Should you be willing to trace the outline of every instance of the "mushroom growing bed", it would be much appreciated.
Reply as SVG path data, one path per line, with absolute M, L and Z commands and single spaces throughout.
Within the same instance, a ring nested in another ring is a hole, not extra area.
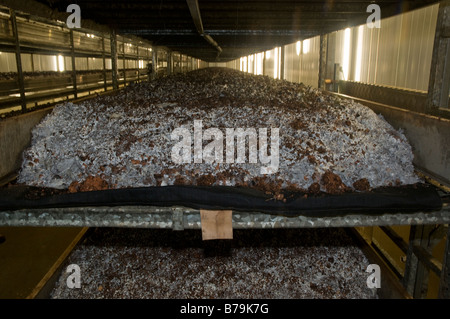
M 383 186 L 411 185 L 420 182 L 414 171 L 412 150 L 405 136 L 369 108 L 349 100 L 341 99 L 326 92 L 303 85 L 221 68 L 210 68 L 165 77 L 149 82 L 133 84 L 116 93 L 76 103 L 67 102 L 59 105 L 33 129 L 31 146 L 24 152 L 23 164 L 17 182 L 26 185 L 65 190 L 71 192 L 152 186 L 181 185 L 206 186 L 240 186 L 260 189 L 267 193 L 278 194 L 284 190 L 297 190 L 313 193 L 323 192 L 331 194 L 366 191 Z M 251 129 L 257 133 L 257 143 L 251 146 L 249 137 L 240 159 L 238 140 L 227 145 L 227 133 L 240 129 Z M 186 138 L 176 133 L 191 134 Z
M 366 271 L 370 261 L 343 228 L 247 230 L 236 231 L 233 242 L 203 242 L 200 231 L 184 231 L 113 228 L 94 228 L 73 251 L 63 266 L 49 297 L 53 299 L 235 299 L 294 299 L 378 299 L 376 288 L 368 288 L 367 281 L 369 275 Z M 67 285 L 69 273 L 64 270 L 72 263 L 81 267 L 80 289 L 70 289 Z

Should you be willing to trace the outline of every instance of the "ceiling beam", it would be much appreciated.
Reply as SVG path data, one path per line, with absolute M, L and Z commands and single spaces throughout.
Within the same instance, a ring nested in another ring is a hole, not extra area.
M 273 36 L 280 36 L 303 37 L 312 37 L 317 35 L 317 32 L 315 32 L 304 30 L 291 30 L 287 29 L 275 30 L 253 30 L 249 29 L 235 30 L 230 30 L 226 29 L 224 30 L 205 30 L 205 33 L 212 36 L 262 36 L 266 37 Z M 119 29 L 120 34 L 130 34 L 138 36 L 194 36 L 199 34 L 191 30 L 187 29 L 178 29 L 180 30 L 172 29 L 139 29 Z

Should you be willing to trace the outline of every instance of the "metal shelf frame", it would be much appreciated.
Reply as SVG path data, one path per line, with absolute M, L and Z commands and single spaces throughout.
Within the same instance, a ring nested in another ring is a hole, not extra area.
M 16 62 L 16 72 L 15 77 L 8 80 L 0 80 L 3 89 L 0 93 L 0 110 L 4 110 L 19 106 L 23 114 L 39 104 L 55 104 L 54 99 L 76 99 L 84 93 L 88 93 L 111 90 L 116 90 L 133 82 L 145 81 L 172 73 L 185 72 L 194 70 L 198 64 L 193 62 L 193 58 L 181 55 L 164 47 L 156 47 L 150 42 L 134 36 L 125 36 L 116 34 L 115 30 L 105 31 L 95 31 L 82 28 L 70 29 L 64 23 L 34 16 L 0 6 L 0 51 L 14 53 Z M 64 68 L 65 72 L 55 71 L 53 76 L 47 74 L 47 78 L 39 77 L 40 73 L 36 71 L 31 78 L 29 72 L 23 72 L 23 54 L 52 55 L 63 55 L 65 63 L 70 61 L 69 66 Z M 84 59 L 97 58 L 102 60 L 101 68 L 84 70 L 80 70 L 76 68 L 77 60 Z M 147 66 L 152 62 L 154 73 L 150 77 Z M 183 63 L 183 67 L 173 67 L 177 60 Z M 111 69 L 106 65 L 110 59 Z M 179 58 L 176 60 L 170 58 L 175 55 Z M 66 81 L 69 75 L 70 84 Z M 134 66 L 129 66 L 131 60 Z M 65 79 L 60 80 L 63 74 Z
M 406 265 L 404 274 L 399 278 L 399 282 L 413 298 L 425 298 L 428 281 L 428 270 L 435 272 L 440 278 L 439 298 L 450 299 L 450 227 L 450 207 L 449 203 L 445 203 L 440 211 L 411 213 L 400 213 L 376 215 L 353 214 L 337 217 L 320 217 L 298 216 L 292 217 L 253 212 L 233 212 L 232 217 L 233 229 L 266 228 L 315 228 L 338 227 L 349 228 L 379 226 L 406 254 Z M 0 225 L 12 227 L 17 226 L 46 227 L 112 227 L 135 228 L 164 228 L 176 231 L 182 231 L 186 229 L 201 229 L 201 223 L 200 210 L 186 207 L 127 206 L 103 207 L 77 207 L 17 210 L 13 211 L 0 211 Z M 390 227 L 394 225 L 411 225 L 411 233 L 409 243 L 404 242 Z M 445 239 L 446 243 L 443 261 L 439 261 L 431 255 L 431 251 L 437 241 Z M 386 265 L 392 269 L 392 265 Z

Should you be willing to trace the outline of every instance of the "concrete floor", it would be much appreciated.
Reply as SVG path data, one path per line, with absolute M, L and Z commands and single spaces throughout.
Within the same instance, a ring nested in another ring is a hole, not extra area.
M 61 256 L 67 253 L 67 248 L 71 246 L 76 240 L 84 229 L 83 228 L 43 227 L 0 227 L 0 234 L 4 236 L 4 242 L 0 243 L 0 299 L 25 299 L 35 292 L 35 288 L 48 273 Z

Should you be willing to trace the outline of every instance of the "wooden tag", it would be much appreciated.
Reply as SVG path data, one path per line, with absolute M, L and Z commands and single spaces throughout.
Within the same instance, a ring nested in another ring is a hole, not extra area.
M 202 240 L 225 239 L 233 239 L 232 218 L 232 210 L 200 210 L 201 219 L 202 235 Z

